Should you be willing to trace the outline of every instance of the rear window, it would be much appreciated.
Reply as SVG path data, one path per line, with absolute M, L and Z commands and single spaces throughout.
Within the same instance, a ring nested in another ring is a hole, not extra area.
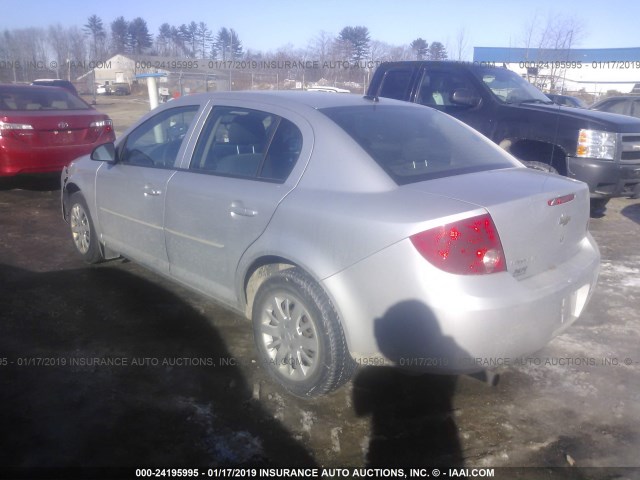
M 0 88 L 0 111 L 35 111 L 56 110 L 60 111 L 71 110 L 88 110 L 92 108 L 85 102 L 81 99 L 61 88 L 49 88 L 34 86 L 33 87 L 17 88 Z
M 419 108 L 374 104 L 370 106 L 325 108 L 321 110 L 344 130 L 378 163 L 397 184 L 402 185 L 437 178 L 495 169 L 509 168 L 518 165 L 508 154 L 479 134 L 448 116 L 427 107 Z

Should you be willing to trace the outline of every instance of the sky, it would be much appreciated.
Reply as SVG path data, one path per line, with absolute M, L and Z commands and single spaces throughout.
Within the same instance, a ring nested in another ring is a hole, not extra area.
M 232 28 L 237 32 L 245 50 L 275 51 L 288 45 L 294 48 L 304 48 L 322 31 L 336 36 L 344 26 L 366 26 L 372 39 L 395 45 L 407 45 L 420 36 L 428 42 L 439 41 L 451 50 L 457 50 L 459 33 L 464 32 L 467 60 L 472 60 L 473 46 L 494 47 L 523 47 L 527 26 L 533 24 L 543 27 L 550 15 L 574 18 L 583 26 L 581 38 L 575 48 L 607 48 L 640 47 L 640 2 L 636 0 L 570 0 L 562 3 L 557 0 L 346 0 L 267 0 L 179 0 L 175 1 L 155 0 L 0 0 L 0 30 L 31 27 L 46 27 L 56 24 L 82 27 L 93 14 L 99 15 L 108 30 L 111 21 L 121 15 L 128 21 L 140 16 L 146 20 L 150 32 L 155 36 L 160 25 L 166 22 L 172 25 L 204 21 L 214 33 L 222 27 Z

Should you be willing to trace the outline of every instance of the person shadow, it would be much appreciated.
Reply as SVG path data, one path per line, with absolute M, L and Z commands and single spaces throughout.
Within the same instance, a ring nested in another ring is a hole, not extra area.
M 367 465 L 371 467 L 400 467 L 459 468 L 465 466 L 455 418 L 453 400 L 458 376 L 424 373 L 424 367 L 428 364 L 443 364 L 468 359 L 469 355 L 450 338 L 442 334 L 438 322 L 429 307 L 420 301 L 410 300 L 401 302 L 388 309 L 384 316 L 375 320 L 375 334 L 380 350 L 395 366 L 367 367 L 360 370 L 353 383 L 353 404 L 357 416 L 371 416 L 371 430 L 366 459 Z M 397 367 L 410 364 L 413 371 L 404 371 Z

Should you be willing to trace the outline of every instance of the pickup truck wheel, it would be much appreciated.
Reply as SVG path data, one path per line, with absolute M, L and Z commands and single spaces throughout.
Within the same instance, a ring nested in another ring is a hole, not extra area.
M 542 162 L 534 161 L 527 161 L 521 160 L 522 163 L 529 168 L 536 170 L 543 171 L 548 173 L 559 174 L 556 168 L 548 164 Z
M 69 201 L 69 222 L 73 241 L 77 250 L 81 255 L 84 261 L 91 264 L 98 263 L 104 259 L 97 240 L 94 227 L 84 198 L 81 193 L 77 192 L 70 196 Z
M 290 393 L 303 398 L 315 397 L 329 393 L 348 381 L 354 373 L 356 365 L 348 351 L 343 331 L 335 309 L 321 287 L 299 268 L 290 268 L 273 275 L 260 286 L 254 301 L 252 318 L 255 343 L 263 365 L 272 377 Z

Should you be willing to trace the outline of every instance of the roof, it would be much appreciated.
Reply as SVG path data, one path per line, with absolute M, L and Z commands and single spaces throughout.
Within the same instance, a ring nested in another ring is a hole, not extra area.
M 19 91 L 23 90 L 38 91 L 52 91 L 59 92 L 60 90 L 69 91 L 59 86 L 40 85 L 22 84 L 16 84 L 0 83 L 0 89 L 6 91 Z
M 494 62 L 515 63 L 529 61 L 563 61 L 586 62 L 636 61 L 640 61 L 640 47 L 626 48 L 591 49 L 548 49 L 526 48 L 492 47 L 474 47 L 474 54 L 473 58 L 474 62 Z
M 365 105 L 401 105 L 411 107 L 424 108 L 408 102 L 384 98 L 376 100 L 369 100 L 359 94 L 338 94 L 326 92 L 291 91 L 280 91 L 263 90 L 259 91 L 239 91 L 203 93 L 184 96 L 170 104 L 197 102 L 201 102 L 203 98 L 218 100 L 239 101 L 248 100 L 262 102 L 266 104 L 273 103 L 282 106 L 294 107 L 302 105 L 316 109 Z

